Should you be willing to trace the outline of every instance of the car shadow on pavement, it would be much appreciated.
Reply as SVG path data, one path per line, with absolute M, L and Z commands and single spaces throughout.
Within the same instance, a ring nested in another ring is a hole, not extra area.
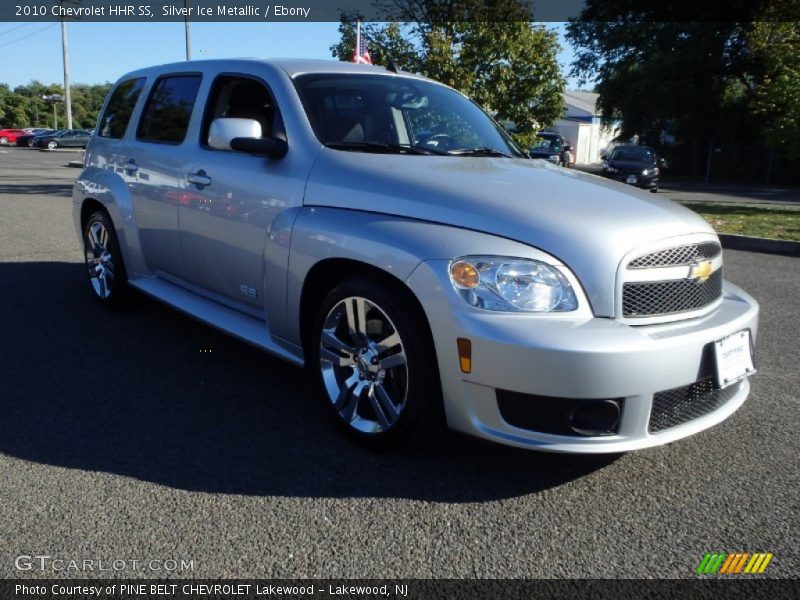
M 356 445 L 343 436 L 313 396 L 306 372 L 283 362 L 138 294 L 124 310 L 108 311 L 91 299 L 82 264 L 61 262 L 0 263 L 0 341 L 0 453 L 54 466 L 117 474 L 180 489 L 213 493 L 302 497 L 396 497 L 438 502 L 468 502 L 500 499 L 539 492 L 585 476 L 612 463 L 617 456 L 567 456 L 537 453 L 480 442 L 448 431 L 426 446 L 400 453 L 375 453 Z
M 71 183 L 63 184 L 49 184 L 33 183 L 29 184 L 23 183 L 15 183 L 13 184 L 0 184 L 0 195 L 6 194 L 19 195 L 50 196 L 57 196 L 70 197 L 72 193 L 72 189 L 73 185 Z

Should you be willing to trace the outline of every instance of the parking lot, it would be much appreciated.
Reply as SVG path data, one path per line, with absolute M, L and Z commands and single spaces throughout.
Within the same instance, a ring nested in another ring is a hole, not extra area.
M 604 457 L 556 456 L 487 445 L 449 432 L 436 443 L 404 454 L 375 454 L 350 443 L 321 415 L 303 372 L 142 296 L 121 312 L 105 312 L 90 297 L 71 213 L 70 182 L 80 171 L 63 166 L 74 154 L 4 147 L 0 152 L 0 540 L 0 577 L 54 576 L 52 570 L 17 571 L 14 560 L 21 555 L 46 555 L 67 559 L 192 561 L 192 570 L 152 572 L 127 568 L 118 576 L 249 577 L 480 577 L 691 578 L 706 551 L 771 552 L 776 556 L 764 576 L 798 578 L 800 371 L 798 366 L 800 259 L 727 250 L 725 276 L 750 292 L 761 302 L 762 316 L 758 349 L 759 369 L 749 401 L 725 423 L 692 438 L 661 448 Z

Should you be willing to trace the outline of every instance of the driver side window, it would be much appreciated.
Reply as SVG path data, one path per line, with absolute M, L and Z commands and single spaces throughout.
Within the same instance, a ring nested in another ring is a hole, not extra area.
M 202 130 L 202 144 L 208 148 L 208 136 L 211 123 L 216 118 L 242 118 L 256 120 L 261 126 L 262 138 L 267 138 L 282 134 L 282 123 L 273 97 L 269 89 L 261 82 L 249 77 L 223 75 L 216 79 L 212 88 Z

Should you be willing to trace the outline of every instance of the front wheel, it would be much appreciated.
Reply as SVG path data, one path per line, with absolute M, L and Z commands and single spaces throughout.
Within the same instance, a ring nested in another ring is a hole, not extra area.
M 353 278 L 333 289 L 324 300 L 318 312 L 311 342 L 309 366 L 313 370 L 320 395 L 337 420 L 353 438 L 374 448 L 396 447 L 418 438 L 436 423 L 437 407 L 441 405 L 441 391 L 435 355 L 424 317 L 399 289 L 390 296 L 371 282 Z
M 110 307 L 119 306 L 127 293 L 127 278 L 119 244 L 112 222 L 106 213 L 98 210 L 90 215 L 84 229 L 84 239 L 85 261 L 89 280 L 94 296 L 102 305 Z
M 58 143 L 54 141 L 49 141 L 47 144 L 47 148 L 51 150 L 58 148 Z
M 4 145 L 8 144 L 8 138 L 4 136 L 3 136 L 1 137 L 0 138 L 0 145 Z

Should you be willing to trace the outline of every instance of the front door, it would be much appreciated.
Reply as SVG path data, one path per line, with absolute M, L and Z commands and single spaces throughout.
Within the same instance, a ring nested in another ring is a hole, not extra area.
M 189 281 L 227 299 L 244 303 L 252 307 L 264 307 L 265 286 L 271 283 L 264 281 L 265 247 L 271 224 L 278 214 L 290 206 L 300 203 L 305 180 L 291 173 L 288 161 L 270 159 L 241 152 L 211 149 L 206 142 L 211 120 L 221 117 L 237 117 L 257 120 L 261 125 L 263 138 L 282 134 L 282 121 L 272 93 L 264 83 L 249 76 L 225 74 L 216 79 L 210 92 L 199 145 L 193 154 L 188 179 L 191 183 L 179 208 L 181 228 L 181 243 L 186 274 Z

